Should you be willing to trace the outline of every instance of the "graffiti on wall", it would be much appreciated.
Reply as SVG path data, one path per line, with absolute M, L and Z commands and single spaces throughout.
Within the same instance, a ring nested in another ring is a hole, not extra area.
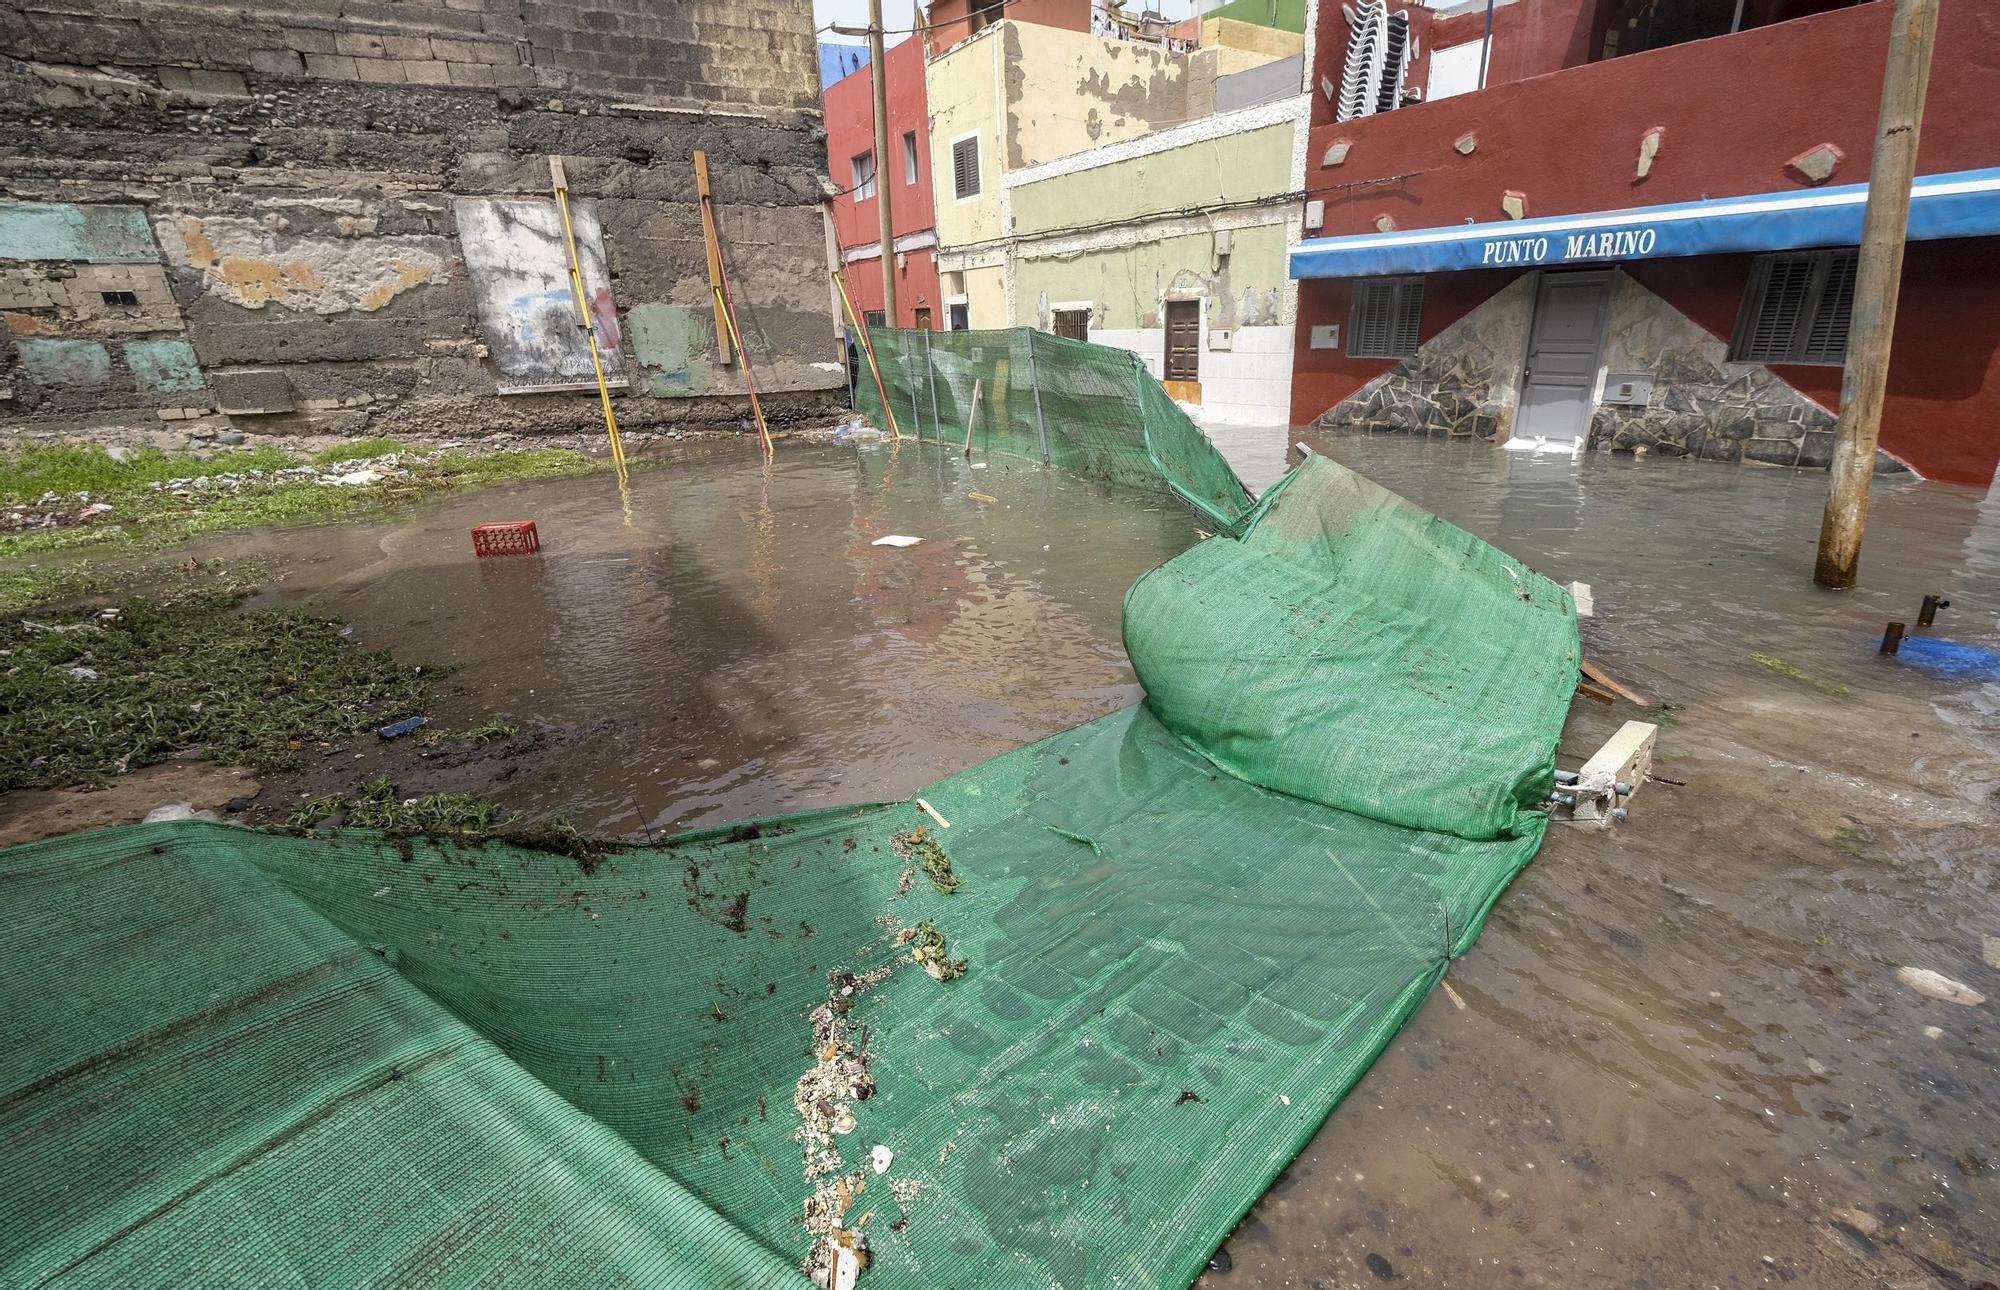
M 460 240 L 483 333 L 500 374 L 498 389 L 503 393 L 595 388 L 595 373 L 570 282 L 568 254 L 560 216 L 554 200 L 459 198 L 454 204 Z M 618 387 L 626 384 L 620 325 L 611 289 L 601 227 L 592 205 L 574 202 L 571 213 L 584 287 L 606 381 Z

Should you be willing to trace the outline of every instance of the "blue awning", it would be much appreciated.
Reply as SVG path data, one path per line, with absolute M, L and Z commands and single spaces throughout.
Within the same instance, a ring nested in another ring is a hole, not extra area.
M 1358 277 L 1499 267 L 1565 265 L 1723 253 L 1859 244 L 1868 185 L 1858 184 L 1821 189 L 1752 195 L 1607 212 L 1303 240 L 1290 254 L 1290 276 L 1297 279 Z M 1913 187 L 1908 237 L 1919 240 L 2000 234 L 2000 168 L 1917 177 Z

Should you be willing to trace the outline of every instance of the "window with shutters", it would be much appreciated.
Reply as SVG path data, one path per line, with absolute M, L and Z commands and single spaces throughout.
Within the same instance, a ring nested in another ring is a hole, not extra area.
M 1837 365 L 1844 362 L 1853 304 L 1858 252 L 1850 249 L 1760 255 L 1753 268 L 1728 357 L 1735 361 Z
M 951 144 L 954 193 L 957 200 L 966 200 L 977 197 L 981 193 L 979 142 L 977 135 L 957 140 Z
M 1354 284 L 1348 332 L 1348 355 L 1355 357 L 1401 358 L 1415 353 L 1418 347 L 1424 288 L 1423 277 L 1357 280 Z
M 1088 341 L 1088 329 L 1091 311 L 1087 309 L 1057 309 L 1053 311 L 1054 335 L 1080 341 Z
M 852 177 L 851 194 L 857 202 L 875 197 L 875 166 L 872 151 L 854 156 L 851 160 L 851 171 Z

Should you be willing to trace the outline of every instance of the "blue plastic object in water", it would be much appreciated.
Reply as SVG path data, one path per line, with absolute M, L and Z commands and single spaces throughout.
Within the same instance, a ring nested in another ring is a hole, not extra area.
M 1904 638 L 1895 657 L 1929 671 L 1948 676 L 2000 679 L 2000 651 L 1942 639 L 1910 636 Z
M 380 727 L 377 732 L 379 737 L 385 740 L 395 739 L 419 729 L 429 724 L 429 718 L 420 716 L 405 719 Z

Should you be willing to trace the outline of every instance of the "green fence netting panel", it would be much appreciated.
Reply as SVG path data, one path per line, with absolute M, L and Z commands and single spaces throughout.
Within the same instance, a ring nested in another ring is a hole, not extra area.
M 1061 338 L 1033 329 L 939 332 L 871 326 L 868 333 L 898 430 L 907 437 L 971 447 L 975 455 L 992 454 L 1041 460 L 1073 474 L 1130 488 L 1176 494 L 1225 530 L 1241 520 L 1252 500 L 1222 455 L 1130 351 Z M 879 428 L 888 429 L 873 375 L 863 354 L 854 384 L 854 408 Z
M 200 824 L 130 826 L 0 851 L 0 1283 L 806 1285 L 800 1269 L 831 1220 L 866 1237 L 865 1287 L 1185 1284 L 1423 1000 L 1539 841 L 1549 766 L 1578 666 L 1573 608 L 1558 589 L 1482 544 L 1312 457 L 1227 535 L 1209 539 L 1145 576 L 1128 597 L 1126 638 L 1148 701 L 944 779 L 911 800 L 769 819 L 624 850 L 594 864 L 507 846 L 453 847 L 352 832 L 303 838 Z M 940 981 L 912 959 L 920 926 L 967 968 Z

